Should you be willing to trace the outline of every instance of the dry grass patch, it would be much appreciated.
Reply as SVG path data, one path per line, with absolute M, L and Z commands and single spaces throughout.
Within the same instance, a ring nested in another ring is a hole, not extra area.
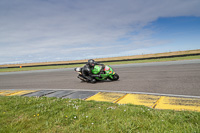
M 99 62 L 113 60 L 117 60 L 130 59 L 147 58 L 153 57 L 168 56 L 178 55 L 193 54 L 198 54 L 200 53 L 200 49 L 196 50 L 183 51 L 169 52 L 164 53 L 148 54 L 142 55 L 126 56 L 117 57 L 103 58 L 96 58 L 95 60 Z M 0 65 L 0 67 L 6 67 L 23 66 L 27 66 L 42 65 L 59 64 L 76 63 L 83 62 L 87 62 L 88 59 L 84 59 L 86 60 L 81 60 L 67 61 L 63 61 L 51 62 L 47 62 L 33 63 L 17 64 L 12 64 Z

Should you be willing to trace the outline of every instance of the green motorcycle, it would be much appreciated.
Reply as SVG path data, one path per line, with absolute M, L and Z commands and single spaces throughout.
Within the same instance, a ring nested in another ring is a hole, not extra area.
M 106 65 L 103 72 L 100 73 L 101 77 L 95 77 L 96 80 L 99 81 L 107 80 L 108 79 L 112 81 L 115 81 L 119 79 L 119 75 L 116 73 L 114 71 L 110 66 Z M 82 80 L 83 81 L 87 81 L 86 79 L 82 74 L 82 68 L 80 67 L 76 68 L 75 67 L 75 71 L 79 73 L 79 74 L 78 78 Z M 95 74 L 99 74 L 102 68 L 102 66 L 96 65 L 95 65 L 93 70 L 92 68 L 92 73 Z

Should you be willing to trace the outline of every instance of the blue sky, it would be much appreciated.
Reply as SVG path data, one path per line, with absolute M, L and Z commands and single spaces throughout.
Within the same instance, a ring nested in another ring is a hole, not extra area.
M 62 61 L 84 59 L 110 57 L 146 54 L 185 50 L 200 49 L 200 1 L 198 0 L 147 0 L 101 0 L 43 0 L 17 0 L 13 1 L 1 0 L 0 3 L 0 64 L 24 63 L 35 62 Z

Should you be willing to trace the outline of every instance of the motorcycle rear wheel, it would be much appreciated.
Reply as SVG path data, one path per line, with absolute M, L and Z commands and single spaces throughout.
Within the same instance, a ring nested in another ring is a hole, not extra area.
M 87 82 L 87 79 L 85 78 L 80 74 L 79 73 L 78 78 L 82 81 Z

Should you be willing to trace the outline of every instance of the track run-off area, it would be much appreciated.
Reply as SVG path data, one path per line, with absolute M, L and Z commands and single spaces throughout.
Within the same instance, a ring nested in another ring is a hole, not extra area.
M 108 81 L 98 82 L 94 84 L 82 82 L 77 78 L 77 74 L 73 68 L 64 69 L 44 70 L 31 71 L 17 72 L 8 72 L 0 73 L 0 95 L 10 96 L 13 95 L 19 95 L 36 96 L 35 93 L 39 96 L 52 96 L 64 98 L 80 98 L 86 100 L 106 101 L 115 103 L 124 104 L 129 103 L 139 105 L 144 105 L 153 108 L 164 109 L 187 110 L 200 111 L 200 61 L 198 58 L 197 60 L 175 61 L 164 62 L 150 63 L 144 63 L 121 65 L 114 65 L 112 66 L 115 72 L 119 74 L 120 78 L 119 81 L 113 81 L 115 82 Z

